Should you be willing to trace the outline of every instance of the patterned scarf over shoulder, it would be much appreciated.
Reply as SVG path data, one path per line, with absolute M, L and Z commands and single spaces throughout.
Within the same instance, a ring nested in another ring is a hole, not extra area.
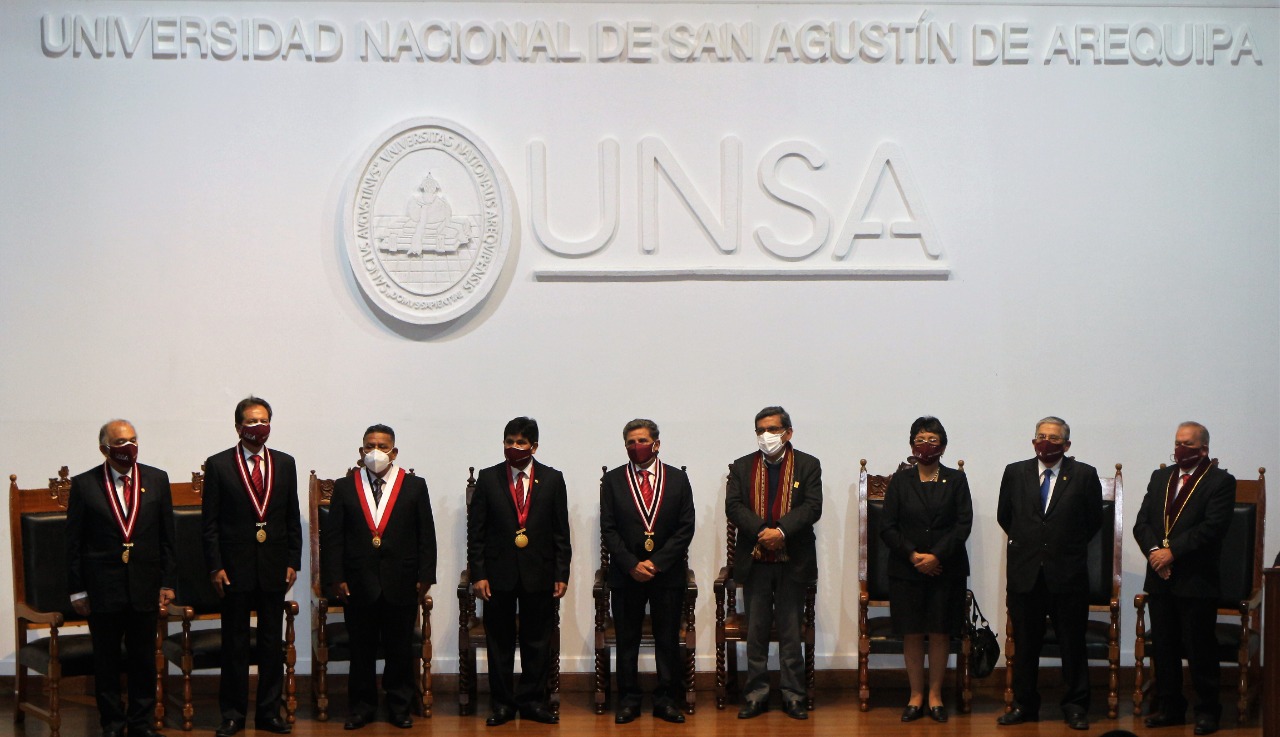
M 778 490 L 771 509 L 769 503 L 768 470 L 763 453 L 759 453 L 755 461 L 752 474 L 751 507 L 755 514 L 765 521 L 767 526 L 774 527 L 779 519 L 790 511 L 794 484 L 794 453 L 789 443 L 780 462 Z M 753 560 L 764 562 L 787 562 L 789 559 L 786 551 L 784 538 L 783 548 L 776 550 L 767 550 L 757 542 L 752 551 Z

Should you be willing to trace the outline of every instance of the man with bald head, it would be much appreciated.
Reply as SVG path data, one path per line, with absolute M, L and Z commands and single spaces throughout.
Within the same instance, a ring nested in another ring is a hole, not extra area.
M 1087 730 L 1090 696 L 1085 639 L 1088 617 L 1088 544 L 1102 523 L 1101 483 L 1095 468 L 1065 455 L 1071 446 L 1069 425 L 1060 417 L 1048 416 L 1037 422 L 1032 443 L 1036 457 L 1007 465 L 1000 487 L 997 520 L 1007 535 L 1007 602 L 1012 632 L 1017 646 L 1013 666 L 1014 709 L 996 719 L 1001 727 L 1039 720 L 1040 696 L 1038 689 L 1039 659 L 1048 617 L 1058 639 L 1065 692 L 1060 707 L 1069 728 Z
M 1148 729 L 1185 724 L 1187 703 L 1183 693 L 1182 658 L 1185 654 L 1198 700 L 1194 733 L 1201 736 L 1218 731 L 1220 715 L 1220 669 L 1215 636 L 1222 542 L 1228 530 L 1235 500 L 1235 478 L 1209 459 L 1209 431 L 1199 422 L 1182 422 L 1175 431 L 1174 465 L 1153 471 L 1133 532 L 1148 562 L 1145 584 L 1151 616 L 1152 654 L 1155 679 L 1154 713 L 1144 721 Z
M 169 480 L 165 471 L 137 463 L 138 436 L 131 422 L 114 419 L 101 427 L 98 440 L 105 462 L 73 477 L 68 507 L 66 539 L 69 589 L 74 610 L 88 620 L 95 661 L 94 685 L 103 737 L 133 737 L 155 737 L 151 724 L 155 703 L 156 671 L 154 657 L 158 611 L 173 598 L 175 573 L 173 514 Z M 125 644 L 128 692 L 127 707 L 122 705 L 119 682 L 122 639 Z

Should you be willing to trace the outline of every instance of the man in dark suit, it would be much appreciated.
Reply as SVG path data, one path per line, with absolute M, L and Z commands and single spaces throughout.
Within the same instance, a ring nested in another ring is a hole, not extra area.
M 659 429 L 652 420 L 636 419 L 623 426 L 624 443 L 630 462 L 605 474 L 600 493 L 602 539 L 611 557 L 608 576 L 617 641 L 617 671 L 618 693 L 615 723 L 631 723 L 639 714 L 642 695 L 638 680 L 638 660 L 645 606 L 649 607 L 654 637 L 658 682 L 654 695 L 653 715 L 670 722 L 682 723 L 686 720 L 677 705 L 682 689 L 679 630 L 687 583 L 687 557 L 694 530 L 695 514 L 691 488 L 686 472 L 658 461 Z
M 436 536 L 428 489 L 424 479 L 407 473 L 394 462 L 398 455 L 393 428 L 379 424 L 366 429 L 360 451 L 362 468 L 335 482 L 328 516 L 321 531 L 322 572 L 325 586 L 343 601 L 351 648 L 349 691 L 350 716 L 344 726 L 348 730 L 360 729 L 374 719 L 378 702 L 375 667 L 380 644 L 385 660 L 383 678 L 390 723 L 399 728 L 411 728 L 410 706 L 415 695 L 412 637 L 423 597 L 436 580 Z
M 1000 487 L 997 520 L 1008 537 L 1007 562 L 1007 601 L 1013 634 L 1016 638 L 1013 679 L 1014 709 L 996 719 L 1000 726 L 1039 720 L 1040 698 L 1038 684 L 1039 659 L 1048 617 L 1052 622 L 1060 645 L 1062 674 L 1066 689 L 1061 704 L 1066 723 L 1071 729 L 1087 730 L 1090 696 L 1085 639 L 1088 615 L 1088 543 L 1102 524 L 1101 484 L 1095 468 L 1064 455 L 1071 445 L 1069 425 L 1063 419 L 1051 416 L 1038 421 L 1033 442 L 1036 458 L 1007 465 Z
M 87 618 L 95 659 L 94 687 L 104 737 L 123 737 L 127 725 L 129 737 L 153 737 L 158 734 L 150 727 L 155 705 L 156 672 L 154 655 L 158 613 L 173 597 L 175 571 L 173 511 L 168 477 L 165 471 L 137 463 L 138 441 L 132 423 L 114 419 L 99 430 L 99 450 L 106 458 L 105 463 L 73 477 L 68 505 L 66 538 L 69 588 L 74 611 Z M 122 638 L 127 652 L 128 707 L 122 707 L 119 683 Z
M 565 595 L 570 571 L 571 551 L 566 488 L 561 472 L 534 460 L 539 436 L 536 420 L 518 416 L 507 423 L 503 436 L 505 462 L 481 470 L 468 512 L 468 561 L 474 593 L 485 602 L 484 615 L 492 712 L 485 724 L 496 727 L 511 720 L 518 711 L 522 719 L 555 724 L 559 718 L 550 708 L 548 684 L 557 600 Z M 513 687 L 514 657 L 518 638 L 523 670 L 518 688 Z
M 1220 593 L 1220 563 L 1222 542 L 1228 530 L 1235 500 L 1236 479 L 1209 458 L 1209 431 L 1198 422 L 1184 422 L 1178 426 L 1175 437 L 1174 466 L 1153 471 L 1133 532 L 1149 564 L 1144 585 L 1151 614 L 1152 653 L 1155 676 L 1154 713 L 1144 721 L 1149 728 L 1185 724 L 1187 702 L 1183 695 L 1182 656 L 1186 657 L 1197 697 L 1195 735 L 1216 733 L 1220 717 L 1220 665 L 1215 649 L 1216 608 Z
M 222 665 L 219 698 L 222 721 L 216 737 L 230 737 L 245 727 L 248 705 L 248 680 L 251 612 L 257 612 L 256 654 L 258 673 L 255 723 L 257 730 L 283 734 L 292 729 L 281 717 L 283 653 L 282 622 L 286 592 L 294 582 L 301 563 L 302 541 L 295 460 L 286 453 L 264 447 L 270 433 L 271 408 L 265 400 L 250 396 L 237 404 L 234 423 L 241 442 L 206 459 L 202 508 L 203 547 L 212 582 L 222 598 Z
M 779 642 L 780 681 L 785 713 L 794 719 L 807 719 L 807 696 L 801 638 L 802 615 L 806 588 L 817 580 L 816 541 L 813 527 L 822 514 L 821 468 L 819 460 L 790 446 L 793 430 L 790 415 L 780 406 L 770 406 L 756 414 L 755 427 L 759 450 L 732 462 L 726 493 L 726 514 L 738 531 L 733 579 L 743 584 L 748 621 L 747 644 L 748 663 L 745 702 L 738 715 L 740 719 L 752 718 L 767 711 L 770 686 L 767 661 L 771 628 L 776 628 Z

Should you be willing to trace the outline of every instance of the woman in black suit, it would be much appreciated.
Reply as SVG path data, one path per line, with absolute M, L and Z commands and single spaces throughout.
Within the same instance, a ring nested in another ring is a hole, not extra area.
M 969 567 L 966 545 L 972 526 L 972 501 L 965 473 L 941 465 L 940 460 L 947 446 L 946 430 L 936 418 L 927 416 L 916 419 L 910 428 L 910 441 L 915 464 L 894 474 L 886 491 L 881 536 L 890 551 L 888 570 L 890 581 L 890 613 L 895 633 L 904 638 L 904 657 L 911 690 L 910 700 L 902 715 L 902 722 L 914 721 L 926 713 L 924 671 L 925 641 L 927 636 L 930 668 L 927 714 L 938 723 L 948 720 L 941 694 L 951 637 L 959 635 L 963 619 L 964 598 Z

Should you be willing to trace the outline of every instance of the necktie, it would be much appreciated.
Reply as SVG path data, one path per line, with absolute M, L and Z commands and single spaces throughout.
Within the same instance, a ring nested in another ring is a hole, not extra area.
M 528 495 L 525 486 L 525 480 L 526 476 L 525 472 L 522 471 L 518 473 L 516 481 L 516 488 L 517 494 L 521 500 L 520 506 L 523 508 L 527 506 L 528 502 Z
M 120 482 L 123 487 L 124 511 L 126 516 L 127 516 L 132 506 L 132 490 L 129 475 L 121 476 Z
M 375 477 L 373 480 L 373 497 L 375 506 L 379 505 L 383 494 L 383 487 L 385 483 L 383 479 Z
M 1041 502 L 1043 511 L 1047 511 L 1047 509 L 1052 482 L 1053 475 L 1051 470 L 1046 469 L 1044 472 L 1040 492 Z
M 1187 495 L 1190 491 L 1191 487 L 1191 475 L 1187 473 L 1183 473 L 1180 477 L 1180 486 L 1178 491 L 1169 501 L 1169 506 L 1166 510 L 1166 515 L 1171 517 L 1176 515 L 1177 511 L 1185 501 Z
M 253 468 L 251 474 L 251 479 L 257 496 L 261 498 L 265 491 L 263 483 L 263 478 L 260 465 L 261 461 L 260 457 L 256 454 L 250 457 L 253 463 Z
M 654 492 L 649 480 L 650 472 L 646 470 L 640 471 L 641 479 L 640 487 L 644 505 L 647 507 L 653 503 Z

